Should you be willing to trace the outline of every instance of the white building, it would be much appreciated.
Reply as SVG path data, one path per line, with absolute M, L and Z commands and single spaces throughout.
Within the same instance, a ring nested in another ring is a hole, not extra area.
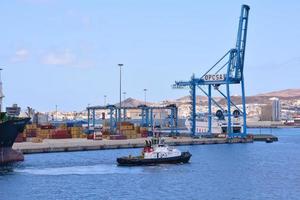
M 272 121 L 280 121 L 281 119 L 281 103 L 279 99 L 280 98 L 276 98 L 274 97 L 270 99 L 272 102 Z

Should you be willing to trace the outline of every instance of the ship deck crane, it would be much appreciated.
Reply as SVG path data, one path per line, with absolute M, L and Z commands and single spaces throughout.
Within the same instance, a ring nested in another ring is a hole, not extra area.
M 196 120 L 197 116 L 196 109 L 196 89 L 199 88 L 208 98 L 208 133 L 212 134 L 211 133 L 212 129 L 212 103 L 216 104 L 225 114 L 224 115 L 227 119 L 227 129 L 228 137 L 232 138 L 235 137 L 246 137 L 247 133 L 246 121 L 246 117 L 245 88 L 243 71 L 244 67 L 244 63 L 246 44 L 248 22 L 248 18 L 250 7 L 247 5 L 242 5 L 238 28 L 236 44 L 235 48 L 230 49 L 224 56 L 220 59 L 205 73 L 199 78 L 196 78 L 194 74 L 189 81 L 176 81 L 172 88 L 184 88 L 188 87 L 190 89 L 191 101 L 191 110 L 190 119 L 192 127 L 191 130 L 193 135 L 197 134 L 196 133 Z M 231 101 L 230 90 L 230 86 L 233 84 L 240 84 L 241 88 L 242 104 L 242 111 Z M 243 117 L 243 131 L 240 133 L 233 133 L 232 126 L 232 118 L 234 117 L 232 112 L 232 106 L 238 109 L 239 116 Z M 212 97 L 212 87 L 222 96 L 226 99 L 227 103 L 227 110 L 223 109 Z M 226 85 L 226 94 L 222 93 L 220 89 L 222 85 Z M 203 88 L 207 86 L 207 90 Z

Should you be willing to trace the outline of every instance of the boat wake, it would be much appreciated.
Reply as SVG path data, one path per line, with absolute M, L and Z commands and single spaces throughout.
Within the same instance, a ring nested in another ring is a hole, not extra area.
M 43 168 L 41 169 L 37 168 L 33 168 L 15 169 L 14 172 L 18 173 L 22 173 L 36 175 L 47 175 L 51 176 L 62 175 L 88 175 L 109 174 L 138 174 L 142 173 L 142 169 L 140 168 L 121 168 L 116 165 L 102 164 L 98 164 L 100 165 L 84 166 L 77 166 L 63 167 Z

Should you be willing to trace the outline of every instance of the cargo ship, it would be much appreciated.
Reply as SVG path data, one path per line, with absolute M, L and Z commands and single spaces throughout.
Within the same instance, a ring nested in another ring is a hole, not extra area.
M 7 113 L 3 112 L 2 111 L 2 101 L 4 97 L 2 90 L 2 88 L 1 73 L 2 69 L 0 69 L 0 166 L 3 165 L 18 161 L 23 161 L 24 157 L 22 153 L 14 150 L 13 151 L 12 147 L 19 133 L 23 132 L 24 129 L 26 125 L 30 120 L 30 118 L 22 118 L 14 116 L 8 115 Z M 15 106 L 11 110 L 7 109 L 13 113 L 13 111 L 19 112 L 19 107 Z
M 3 111 L 0 115 L 0 165 L 3 165 L 8 164 L 13 162 L 22 161 L 24 160 L 24 157 L 22 153 L 12 149 L 13 144 L 19 133 L 23 132 L 24 129 L 26 125 L 30 120 L 30 118 L 8 117 L 5 112 L 4 114 Z

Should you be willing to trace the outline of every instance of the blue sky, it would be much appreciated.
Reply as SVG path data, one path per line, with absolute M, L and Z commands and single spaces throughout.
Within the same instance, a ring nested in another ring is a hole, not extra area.
M 2 76 L 5 96 L 5 106 L 16 102 L 23 107 L 30 106 L 42 111 L 53 110 L 57 104 L 60 110 L 82 110 L 89 104 L 103 104 L 103 95 L 107 95 L 110 103 L 118 101 L 119 84 L 117 63 L 124 63 L 124 72 L 123 87 L 129 97 L 143 99 L 143 89 L 148 88 L 147 99 L 151 101 L 160 101 L 166 99 L 174 99 L 188 94 L 188 90 L 172 90 L 171 86 L 175 80 L 187 80 L 193 72 L 199 77 L 226 52 L 235 45 L 236 34 L 241 4 L 246 3 L 251 7 L 250 13 L 245 65 L 246 94 L 251 95 L 268 91 L 292 88 L 299 88 L 300 60 L 300 12 L 300 3 L 296 1 L 241 1 L 236 0 L 220 2 L 216 0 L 206 1 L 185 1 L 165 0 L 161 1 L 121 0 L 94 1 L 74 0 L 3 0 L 0 4 L 0 22 L 1 26 L 0 39 L 0 64 L 4 69 Z

